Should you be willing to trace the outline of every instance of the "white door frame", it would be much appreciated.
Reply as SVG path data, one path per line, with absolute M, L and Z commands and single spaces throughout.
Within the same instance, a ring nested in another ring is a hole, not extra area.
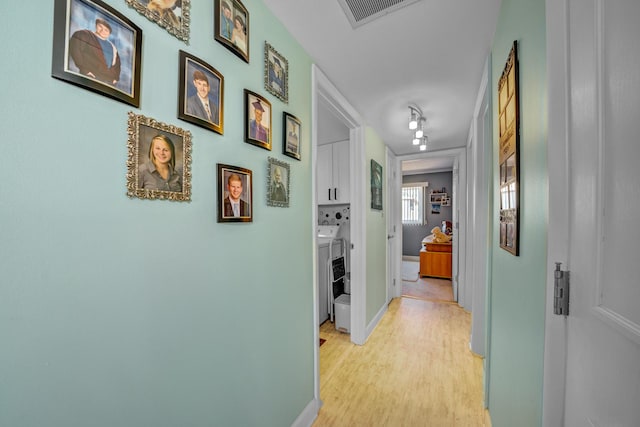
M 319 337 L 317 304 L 318 300 L 317 287 L 317 238 L 316 234 L 317 214 L 316 208 L 317 204 L 316 185 L 318 132 L 318 107 L 320 103 L 342 121 L 349 130 L 350 136 L 350 161 L 351 169 L 350 182 L 351 242 L 352 246 L 350 258 L 351 276 L 351 341 L 356 344 L 363 344 L 366 340 L 366 224 L 365 217 L 366 191 L 366 175 L 364 129 L 364 122 L 357 112 L 317 66 L 312 64 L 312 164 L 312 221 L 311 228 L 313 236 L 313 274 L 314 290 L 313 294 L 314 360 L 314 396 L 318 410 L 321 405 L 320 394 L 319 359 Z
M 562 262 L 565 267 L 568 260 L 569 228 L 569 149 L 568 132 L 569 108 L 567 91 L 569 86 L 568 58 L 568 6 L 566 0 L 546 0 L 547 100 L 548 121 L 547 150 L 549 196 L 547 239 L 547 270 L 543 394 L 542 418 L 544 426 L 564 425 L 566 378 L 567 339 L 566 318 L 553 314 L 554 277 L 552 272 L 556 262 Z
M 400 297 L 402 293 L 401 278 L 402 254 L 401 194 L 400 188 L 402 184 L 400 162 L 392 151 L 387 146 L 386 152 L 387 194 L 387 204 L 385 208 L 387 212 L 387 237 L 388 241 L 387 246 L 387 293 L 386 300 L 388 304 L 394 297 Z

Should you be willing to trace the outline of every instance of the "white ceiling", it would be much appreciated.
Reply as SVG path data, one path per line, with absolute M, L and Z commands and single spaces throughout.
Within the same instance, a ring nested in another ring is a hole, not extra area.
M 421 0 L 353 29 L 338 0 L 264 0 L 266 4 L 310 55 L 316 64 L 397 156 L 420 153 L 411 143 L 411 133 L 408 128 L 409 104 L 415 104 L 422 110 L 427 120 L 425 129 L 429 139 L 429 152 L 465 146 L 485 61 L 488 55 L 498 16 L 500 0 Z M 374 0 L 363 0 L 359 3 L 379 3 Z

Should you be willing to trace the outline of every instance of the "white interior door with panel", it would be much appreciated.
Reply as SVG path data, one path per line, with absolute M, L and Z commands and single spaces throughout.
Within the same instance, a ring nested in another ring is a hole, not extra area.
M 544 425 L 585 426 L 640 426 L 640 262 L 640 229 L 637 225 L 640 209 L 640 155 L 638 110 L 640 106 L 640 50 L 637 45 L 640 38 L 640 3 L 636 0 L 575 0 L 553 1 L 547 3 L 549 92 L 549 269 L 560 261 L 562 270 L 569 270 L 569 299 L 568 316 L 553 314 L 554 275 L 549 273 L 545 352 Z

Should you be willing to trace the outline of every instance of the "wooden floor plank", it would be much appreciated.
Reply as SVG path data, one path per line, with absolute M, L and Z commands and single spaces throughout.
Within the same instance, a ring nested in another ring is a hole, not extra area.
M 326 322 L 321 326 L 320 337 L 327 340 L 320 348 L 320 364 L 321 398 L 324 404 L 313 427 L 341 426 L 485 426 L 485 413 L 482 401 L 482 360 L 469 351 L 470 315 L 456 305 L 409 298 L 396 298 L 364 346 L 358 346 L 351 343 L 348 335 L 336 331 L 333 324 Z

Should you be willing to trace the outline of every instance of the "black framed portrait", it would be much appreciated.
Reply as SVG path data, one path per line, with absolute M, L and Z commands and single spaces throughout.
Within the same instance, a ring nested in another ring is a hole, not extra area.
M 256 93 L 246 89 L 244 90 L 245 102 L 245 142 L 255 145 L 268 150 L 272 149 L 272 136 L 271 132 L 272 126 L 272 111 L 271 104 L 267 99 Z
M 218 196 L 218 222 L 250 222 L 253 220 L 252 203 L 252 171 L 248 169 L 240 167 L 223 164 L 217 164 Z
M 250 31 L 249 20 L 249 13 L 240 0 L 214 0 L 214 38 L 233 53 L 249 64 L 250 59 L 249 48 Z
M 301 143 L 300 139 L 301 137 L 301 123 L 299 119 L 291 114 L 283 111 L 283 154 L 298 160 L 301 160 L 301 154 L 300 147 Z
M 92 91 L 136 107 L 140 106 L 140 90 L 142 30 L 114 8 L 99 0 L 55 0 L 54 9 L 54 27 L 52 61 L 52 77 Z
M 174 201 L 190 201 L 191 195 L 191 133 L 176 126 L 163 123 L 149 117 L 129 112 L 128 125 L 127 196 L 145 199 L 164 199 Z
M 214 68 L 200 59 L 181 50 L 179 54 L 179 74 L 178 117 L 183 120 L 211 130 L 222 135 L 224 127 L 224 76 Z
M 275 96 L 283 102 L 288 103 L 288 75 L 289 73 L 288 60 L 275 49 L 272 45 L 265 41 L 265 56 L 264 60 L 265 64 L 264 72 L 265 88 L 268 92 Z
M 383 203 L 382 182 L 383 178 L 382 171 L 382 166 L 378 163 L 375 160 L 371 159 L 371 209 L 378 210 L 383 210 Z

